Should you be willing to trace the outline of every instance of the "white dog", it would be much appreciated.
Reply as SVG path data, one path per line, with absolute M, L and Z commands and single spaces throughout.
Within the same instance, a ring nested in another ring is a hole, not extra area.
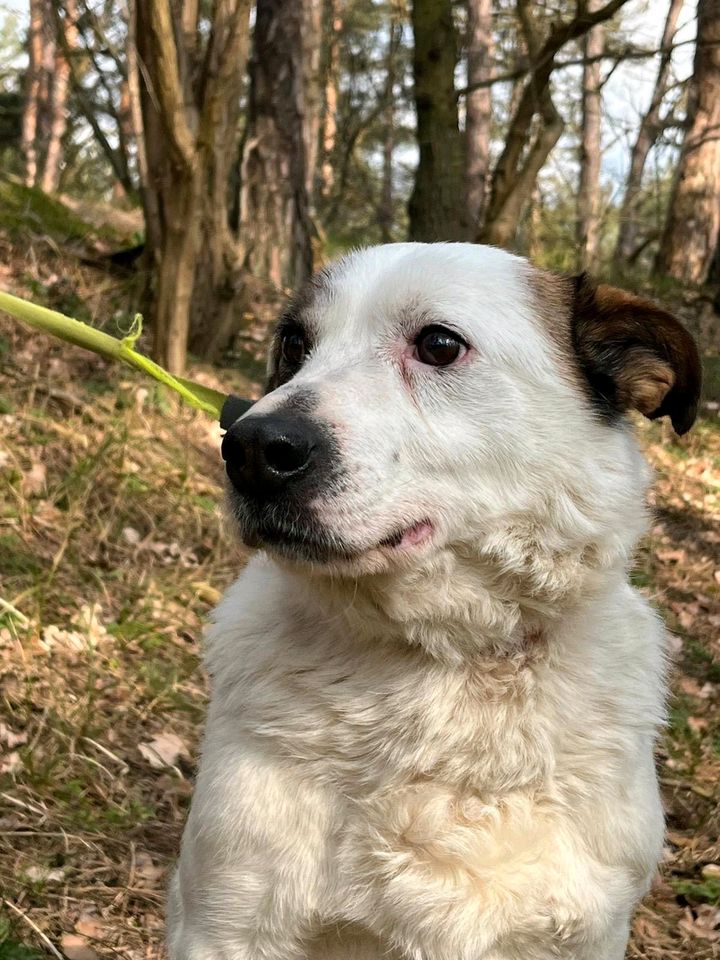
M 501 250 L 473 245 L 400 244 L 355 252 L 315 277 L 280 322 L 273 344 L 268 394 L 230 428 L 223 441 L 232 509 L 245 543 L 261 548 L 216 610 L 206 656 L 213 692 L 196 792 L 171 893 L 169 943 L 172 960 L 621 960 L 634 906 L 648 889 L 661 851 L 663 821 L 652 745 L 663 716 L 663 628 L 649 606 L 627 583 L 628 564 L 645 523 L 646 469 L 623 413 L 633 407 L 650 417 L 668 415 L 682 434 L 694 421 L 699 389 L 699 358 L 692 340 L 673 317 L 646 301 L 579 278 L 556 278 Z

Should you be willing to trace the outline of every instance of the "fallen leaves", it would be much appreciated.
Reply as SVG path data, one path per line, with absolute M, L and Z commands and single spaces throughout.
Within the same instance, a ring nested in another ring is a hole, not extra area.
M 189 758 L 189 751 L 187 746 L 179 736 L 170 732 L 161 732 L 150 741 L 139 745 L 138 749 L 141 754 L 148 762 L 153 769 L 162 769 L 166 767 L 175 767 L 180 757 Z
M 61 948 L 64 955 L 68 960 L 98 960 L 98 954 L 89 944 L 86 938 L 78 934 L 63 934 L 61 938 Z

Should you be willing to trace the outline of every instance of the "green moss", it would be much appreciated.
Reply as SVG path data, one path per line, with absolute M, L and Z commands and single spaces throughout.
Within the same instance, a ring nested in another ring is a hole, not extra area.
M 10 180 L 0 179 L 0 227 L 15 236 L 28 232 L 41 234 L 49 237 L 59 243 L 84 239 L 90 234 L 97 234 L 97 230 L 79 218 L 59 200 L 44 193 L 40 189 L 31 188 Z
M 700 881 L 696 881 L 684 879 L 675 879 L 671 878 L 670 883 L 675 893 L 695 902 L 705 902 L 715 904 L 720 903 L 720 879 L 708 878 Z

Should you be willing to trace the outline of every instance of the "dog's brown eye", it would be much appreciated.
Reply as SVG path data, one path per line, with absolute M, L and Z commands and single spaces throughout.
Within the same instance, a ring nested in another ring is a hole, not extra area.
M 299 367 L 304 361 L 306 350 L 306 342 L 303 334 L 299 331 L 292 331 L 285 334 L 282 339 L 281 346 L 282 357 L 289 366 L 294 367 Z
M 465 349 L 465 344 L 455 333 L 442 327 L 435 326 L 423 329 L 416 341 L 417 358 L 424 364 L 438 367 L 449 365 L 456 361 Z

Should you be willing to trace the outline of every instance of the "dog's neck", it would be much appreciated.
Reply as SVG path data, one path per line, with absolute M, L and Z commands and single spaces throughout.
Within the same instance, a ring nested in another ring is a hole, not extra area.
M 514 558 L 510 555 L 520 548 L 506 538 L 501 556 L 494 548 L 480 554 L 460 546 L 443 550 L 419 566 L 355 579 L 323 576 L 310 578 L 310 587 L 326 620 L 327 616 L 355 636 L 372 640 L 404 642 L 423 649 L 434 658 L 458 664 L 488 654 L 513 654 L 522 649 L 540 650 L 562 619 L 625 580 L 625 561 L 619 557 L 613 564 L 602 564 L 592 551 L 584 550 L 528 560 L 518 552 Z

